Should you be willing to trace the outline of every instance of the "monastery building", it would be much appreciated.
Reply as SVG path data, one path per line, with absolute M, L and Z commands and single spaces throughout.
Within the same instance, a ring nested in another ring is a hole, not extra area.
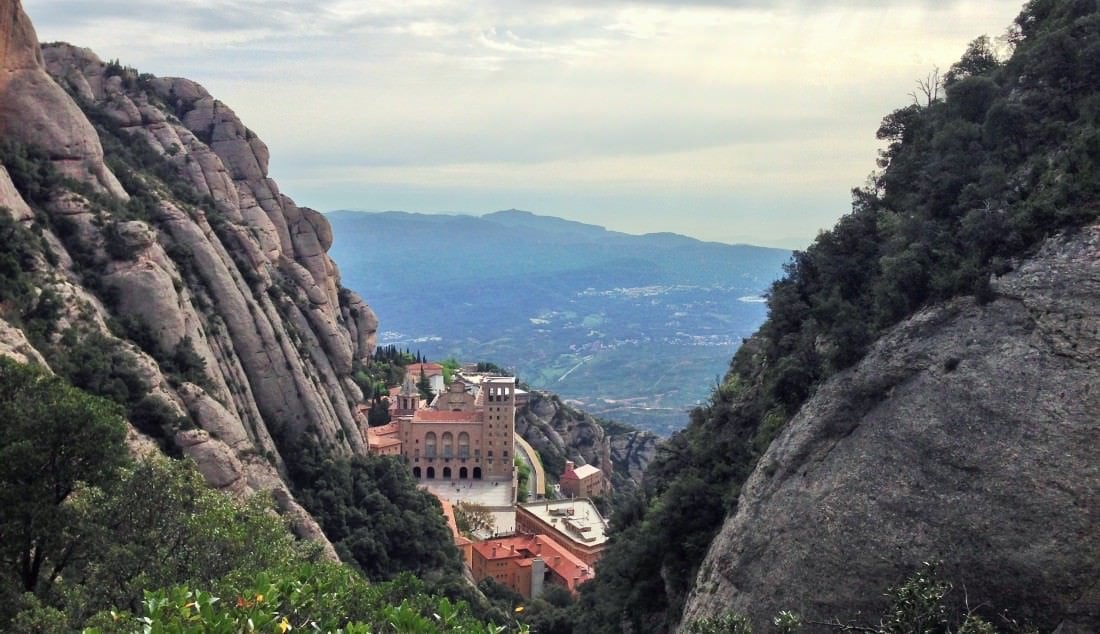
M 517 391 L 515 378 L 502 376 L 460 375 L 428 405 L 423 404 L 414 377 L 408 374 L 401 389 L 395 396 L 394 420 L 389 425 L 364 430 L 371 454 L 403 456 L 417 480 L 426 481 L 444 480 L 456 482 L 483 480 L 511 481 L 513 477 L 515 412 Z

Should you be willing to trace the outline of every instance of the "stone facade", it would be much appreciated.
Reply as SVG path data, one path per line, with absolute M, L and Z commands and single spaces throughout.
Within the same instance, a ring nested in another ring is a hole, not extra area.
M 584 465 L 577 467 L 573 461 L 567 461 L 565 469 L 559 479 L 559 483 L 562 494 L 568 497 L 581 498 L 590 498 L 604 492 L 604 478 L 601 470 L 591 465 Z
M 409 376 L 396 398 L 397 405 L 394 411 L 394 422 L 384 428 L 368 429 L 367 434 L 371 452 L 384 455 L 402 455 L 418 480 L 449 480 L 454 481 L 487 480 L 511 481 L 513 477 L 516 390 L 514 377 L 459 375 L 446 391 L 438 395 L 430 406 L 423 406 L 414 380 Z

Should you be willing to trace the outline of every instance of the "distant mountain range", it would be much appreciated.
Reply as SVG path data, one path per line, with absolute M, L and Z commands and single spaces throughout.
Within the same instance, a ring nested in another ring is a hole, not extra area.
M 381 321 L 379 342 L 417 350 L 435 359 L 452 355 L 467 360 L 488 360 L 513 369 L 532 386 L 551 389 L 592 412 L 665 434 L 686 424 L 684 411 L 705 397 L 726 368 L 733 349 L 762 323 L 766 308 L 759 298 L 791 255 L 787 250 L 702 241 L 671 233 L 630 235 L 587 224 L 510 209 L 481 216 L 340 211 L 327 213 L 336 240 L 330 252 L 343 274 L 343 284 L 368 296 Z

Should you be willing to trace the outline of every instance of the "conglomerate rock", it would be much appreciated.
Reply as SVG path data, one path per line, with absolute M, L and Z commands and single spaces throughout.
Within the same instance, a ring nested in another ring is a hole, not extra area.
M 1048 240 L 1039 254 L 994 283 L 998 297 L 984 306 L 965 298 L 922 311 L 885 335 L 860 364 L 823 384 L 773 443 L 742 490 L 738 508 L 712 543 L 687 606 L 683 622 L 729 611 L 748 615 L 758 629 L 766 629 L 776 612 L 789 609 L 815 621 L 861 619 L 875 623 L 885 606 L 884 590 L 902 581 L 923 562 L 941 562 L 940 574 L 956 586 L 951 601 L 1032 623 L 1043 631 L 1100 632 L 1100 466 L 1095 457 L 1100 438 L 1100 228 L 1094 226 L 1069 237 Z
M 268 176 L 269 149 L 229 108 L 192 80 L 153 77 L 101 60 L 89 50 L 59 43 L 41 47 L 19 0 L 0 2 L 0 138 L 39 148 L 60 172 L 82 185 L 62 184 L 32 205 L 22 198 L 7 170 L 0 167 L 0 208 L 41 236 L 45 252 L 32 263 L 37 285 L 55 296 L 59 307 L 52 338 L 99 335 L 130 357 L 138 377 L 170 411 L 187 416 L 200 428 L 175 435 L 176 447 L 195 460 L 211 485 L 241 497 L 270 490 L 300 535 L 320 538 L 329 556 L 336 557 L 314 520 L 297 505 L 283 480 L 286 449 L 307 435 L 334 453 L 365 453 L 357 410 L 364 396 L 350 374 L 373 353 L 378 322 L 367 303 L 340 285 L 339 272 L 326 252 L 332 243 L 332 231 L 322 214 L 295 205 Z M 14 324 L 0 320 L 0 354 L 46 364 L 46 359 Z M 132 172 L 115 174 L 103 158 L 109 136 L 139 158 Z M 201 387 L 175 374 L 179 359 L 199 368 Z M 150 445 L 135 430 L 133 447 Z M 118 339 L 124 335 L 144 348 Z
M 528 404 L 517 412 L 516 431 L 541 454 L 549 479 L 556 480 L 567 460 L 580 464 L 590 464 L 601 469 L 614 486 L 620 489 L 629 489 L 638 485 L 645 468 L 654 457 L 659 438 L 651 433 L 637 430 L 609 432 L 589 414 L 574 409 L 563 403 L 557 395 L 536 391 L 529 394 Z

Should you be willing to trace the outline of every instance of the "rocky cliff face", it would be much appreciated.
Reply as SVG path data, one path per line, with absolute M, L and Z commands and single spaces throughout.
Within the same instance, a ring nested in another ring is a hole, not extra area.
M 612 424 L 606 427 L 590 415 L 565 404 L 556 394 L 535 391 L 531 393 L 528 405 L 517 412 L 516 431 L 540 453 L 549 479 L 555 480 L 562 473 L 567 459 L 579 464 L 590 464 L 610 473 L 612 485 L 620 491 L 638 486 L 646 467 L 655 455 L 659 438 L 651 433 Z
M 91 51 L 63 44 L 40 49 L 33 29 L 18 1 L 0 1 L 0 139 L 42 149 L 52 165 L 68 178 L 29 199 L 0 167 L 0 206 L 48 244 L 30 267 L 36 288 L 54 294 L 61 306 L 48 336 L 32 346 L 11 309 L 0 310 L 0 353 L 45 363 L 75 341 L 94 335 L 119 343 L 151 393 L 197 428 L 179 432 L 170 442 L 195 460 L 212 485 L 242 495 L 269 489 L 305 535 L 320 536 L 320 531 L 294 502 L 280 476 L 285 449 L 304 434 L 341 453 L 365 451 L 355 410 L 364 397 L 350 377 L 354 366 L 370 359 L 378 321 L 361 298 L 340 286 L 339 273 L 326 253 L 333 239 L 323 215 L 294 204 L 267 175 L 268 148 L 224 105 L 191 80 L 147 76 L 100 61 Z M 195 354 L 205 367 L 203 385 L 175 377 L 155 350 Z M 145 335 L 140 348 L 110 325 L 122 321 Z M 107 138 L 116 146 L 103 152 Z
M 1094 226 L 1069 237 L 1049 240 L 1037 256 L 994 283 L 998 298 L 982 306 L 967 298 L 922 311 L 890 332 L 859 365 L 827 382 L 804 406 L 769 449 L 743 489 L 736 514 L 726 520 L 701 569 L 682 622 L 730 611 L 745 614 L 763 631 L 779 610 L 793 610 L 814 621 L 855 619 L 875 623 L 884 606 L 883 590 L 901 581 L 923 561 L 942 561 L 942 575 L 954 583 L 953 602 L 1037 625 L 1043 631 L 1100 632 L 1100 469 L 1094 455 L 1100 443 L 1100 249 L 1100 228 Z

